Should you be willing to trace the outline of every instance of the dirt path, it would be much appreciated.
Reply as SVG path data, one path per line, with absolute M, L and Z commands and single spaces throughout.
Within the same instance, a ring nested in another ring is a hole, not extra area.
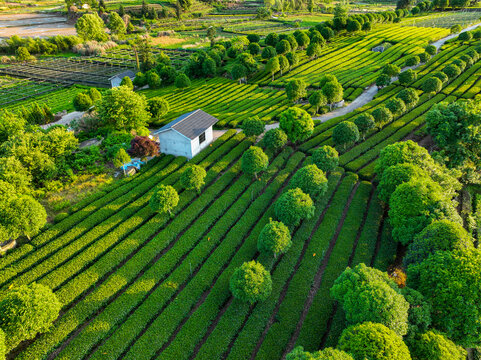
M 65 115 L 59 120 L 58 121 L 43 125 L 42 124 L 40 128 L 47 129 L 52 126 L 57 125 L 61 125 L 68 126 L 72 121 L 81 118 L 85 112 L 75 111 Z

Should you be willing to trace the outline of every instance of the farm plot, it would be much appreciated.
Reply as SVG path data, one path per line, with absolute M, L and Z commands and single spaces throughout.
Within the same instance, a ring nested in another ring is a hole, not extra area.
M 403 66 L 406 56 L 419 53 L 424 51 L 424 47 L 433 41 L 448 35 L 448 30 L 432 28 L 411 28 L 394 25 L 380 25 L 378 29 L 366 35 L 347 39 L 337 44 L 335 49 L 328 49 L 325 54 L 314 60 L 305 59 L 300 65 L 294 68 L 288 73 L 278 78 L 272 85 L 277 86 L 283 86 L 292 79 L 301 79 L 314 87 L 324 74 L 334 74 L 345 88 L 363 88 L 372 84 L 379 75 L 383 66 L 388 63 Z M 373 52 L 372 48 L 386 42 L 393 45 L 383 52 Z M 270 78 L 266 75 L 260 82 L 265 83 L 270 83 Z
M 82 60 L 70 58 L 59 58 L 39 62 L 18 64 L 0 68 L 0 74 L 24 78 L 47 81 L 55 83 L 71 84 L 79 84 L 91 86 L 106 87 L 110 87 L 110 83 L 109 78 L 130 68 L 105 62 Z
M 424 94 L 419 90 L 420 98 L 416 106 L 401 116 L 394 117 L 393 121 L 381 128 L 373 131 L 363 141 L 344 152 L 340 158 L 340 164 L 348 170 L 357 172 L 362 178 L 373 179 L 375 162 L 382 148 L 391 143 L 402 140 L 424 125 L 426 113 L 436 104 L 442 101 L 454 101 L 458 98 L 473 98 L 480 91 L 476 84 L 480 84 L 481 66 L 478 60 L 472 67 L 468 68 L 459 76 L 444 86 L 441 92 L 436 95 Z M 352 121 L 358 115 L 365 111 L 369 112 L 375 108 L 384 104 L 401 90 L 400 86 L 392 85 L 380 91 L 375 99 L 363 107 L 351 113 L 331 120 L 316 127 L 312 138 L 299 147 L 304 151 L 309 151 L 320 145 L 334 145 L 331 137 L 334 126 L 340 122 L 346 120 Z M 441 68 L 445 66 L 468 50 L 476 47 L 479 43 L 473 42 L 470 46 L 462 47 L 453 44 L 432 58 L 429 62 L 419 69 L 420 74 L 424 73 L 426 69 Z M 417 80 L 412 86 L 417 85 Z
M 283 90 L 279 90 L 263 89 L 256 85 L 240 85 L 233 81 L 220 78 L 216 78 L 208 81 L 202 80 L 194 81 L 191 87 L 185 90 L 178 90 L 171 86 L 157 90 L 148 90 L 143 92 L 147 97 L 162 96 L 166 98 L 169 103 L 170 110 L 165 119 L 165 123 L 169 122 L 185 112 L 194 110 L 200 108 L 212 115 L 221 120 L 215 125 L 221 127 L 237 127 L 241 124 L 243 120 L 251 116 L 256 115 L 264 121 L 267 122 L 273 121 L 278 114 L 293 104 L 287 98 Z
M 423 16 L 412 18 L 406 18 L 401 21 L 401 24 L 405 26 L 428 27 L 448 28 L 448 29 L 454 25 L 461 25 L 462 27 L 466 27 L 479 21 L 481 15 L 481 11 L 472 11 L 461 10 L 457 11 L 454 11 L 435 13 Z
M 31 81 L 27 79 L 23 79 L 10 77 L 0 77 L 0 108 L 9 104 L 35 97 L 62 89 L 62 85 L 43 81 Z

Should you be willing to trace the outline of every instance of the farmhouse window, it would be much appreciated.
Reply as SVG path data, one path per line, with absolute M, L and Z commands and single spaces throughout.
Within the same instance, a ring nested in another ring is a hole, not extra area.
M 205 132 L 201 134 L 200 133 L 199 140 L 199 144 L 203 143 L 205 140 Z

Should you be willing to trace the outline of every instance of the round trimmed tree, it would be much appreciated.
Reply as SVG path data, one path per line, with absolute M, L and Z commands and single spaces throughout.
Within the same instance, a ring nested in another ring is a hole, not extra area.
M 298 188 L 294 189 L 291 189 L 282 194 L 274 204 L 274 209 L 276 217 L 284 224 L 291 227 L 299 224 L 301 220 L 310 218 L 314 215 L 315 207 L 313 202 L 310 196 Z
M 410 350 L 415 359 L 420 360 L 443 360 L 447 359 L 452 360 L 466 360 L 467 352 L 461 347 L 457 345 L 443 335 L 434 331 L 429 331 L 417 336 L 410 344 Z
M 186 169 L 182 174 L 180 180 L 183 187 L 187 190 L 195 190 L 199 195 L 201 189 L 204 184 L 206 173 L 205 169 L 200 166 L 193 164 Z
M 422 89 L 425 93 L 435 94 L 442 90 L 442 82 L 439 78 L 435 77 L 430 77 L 423 82 L 422 87 L 421 85 Z
M 188 76 L 184 73 L 178 73 L 176 77 L 174 82 L 176 87 L 179 89 L 183 90 L 191 86 L 191 82 Z
M 447 66 L 441 71 L 450 79 L 453 79 L 460 75 L 461 74 L 461 70 L 458 66 L 454 64 L 451 64 Z
M 263 142 L 268 150 L 269 149 L 270 149 L 274 151 L 277 151 L 287 144 L 288 138 L 287 140 L 287 136 L 284 131 L 278 128 L 273 128 L 275 129 L 268 130 L 265 134 L 263 138 Z
M 416 80 L 417 76 L 417 74 L 414 70 L 410 69 L 408 69 L 405 71 L 400 73 L 398 77 L 398 79 L 401 85 L 405 86 L 412 82 Z
M 391 114 L 390 110 L 383 106 L 381 106 L 372 111 L 372 115 L 375 121 L 376 125 L 380 128 L 381 128 L 386 124 L 392 121 L 393 117 L 392 112 Z
M 385 103 L 385 107 L 395 116 L 398 116 L 403 114 L 406 110 L 406 105 L 402 99 L 398 98 L 392 98 Z
M 24 285 L 5 291 L 5 293 L 0 301 L 0 328 L 5 332 L 6 338 L 6 348 L 10 350 L 18 345 L 22 341 L 34 338 L 37 334 L 48 330 L 52 323 L 58 316 L 61 308 L 61 304 L 56 296 L 51 289 L 43 285 L 34 283 L 28 285 Z
M 342 149 L 346 149 L 349 145 L 350 146 L 354 144 L 359 140 L 360 136 L 359 131 L 355 123 L 348 121 L 344 121 L 335 126 L 332 136 L 334 143 Z
M 319 169 L 327 173 L 337 168 L 339 161 L 339 155 L 336 149 L 328 145 L 324 145 L 314 150 L 312 157 L 314 164 L 316 164 Z
M 252 304 L 258 301 L 263 301 L 267 299 L 272 290 L 272 282 L 270 274 L 261 263 L 259 263 L 253 260 L 254 261 L 246 262 L 235 270 L 230 280 L 229 287 L 232 294 L 238 300 Z
M 307 94 L 306 89 L 306 84 L 303 80 L 299 80 L 296 79 L 289 81 L 286 86 L 286 94 L 289 100 L 293 101 L 295 103 L 300 99 L 305 98 Z
M 266 169 L 268 165 L 268 157 L 260 147 L 255 146 L 251 146 L 248 150 L 246 150 L 242 156 L 241 161 L 241 165 L 242 171 L 251 176 L 257 177 L 257 173 Z
M 170 216 L 173 216 L 172 211 L 177 205 L 179 201 L 179 196 L 177 192 L 173 187 L 169 185 L 165 185 L 161 184 L 154 192 L 150 199 L 149 203 L 152 210 L 159 213 L 169 213 Z
M 92 100 L 88 94 L 84 93 L 79 93 L 74 97 L 73 101 L 73 105 L 76 111 L 85 111 L 89 109 L 93 104 Z
M 163 116 L 167 114 L 169 110 L 169 104 L 167 100 L 165 98 L 161 97 L 154 97 L 148 100 L 148 109 L 152 116 L 152 120 L 151 123 L 157 123 L 161 121 Z
M 10 220 L 13 227 L 20 233 L 26 236 L 30 240 L 32 236 L 37 235 L 47 222 L 47 214 L 44 207 L 35 199 L 31 196 L 27 195 L 23 195 L 14 199 L 11 204 L 11 208 L 15 214 Z
M 309 104 L 314 107 L 316 108 L 315 113 L 317 114 L 319 110 L 319 107 L 323 106 L 327 104 L 327 100 L 323 93 L 320 91 L 314 91 L 309 97 Z
M 280 116 L 279 126 L 286 134 L 289 140 L 294 143 L 301 141 L 307 140 L 312 134 L 314 127 L 314 123 L 311 117 L 305 110 L 295 107 L 291 107 L 281 113 Z
M 387 86 L 390 85 L 391 81 L 391 77 L 389 75 L 382 73 L 384 74 L 380 74 L 376 80 L 376 85 L 378 88 L 382 88 Z
M 400 336 L 382 324 L 368 322 L 351 326 L 344 330 L 340 338 L 338 347 L 342 350 L 347 352 L 353 356 L 355 360 L 411 360 L 410 352 Z
M 121 81 L 120 86 L 126 86 L 131 89 L 135 88 L 134 87 L 134 85 L 130 77 L 129 76 L 125 76 Z
M 260 120 L 258 116 L 254 116 L 248 118 L 244 120 L 241 127 L 246 136 L 258 136 L 264 132 L 265 128 L 265 123 L 261 120 Z
M 270 219 L 268 223 L 264 227 L 261 232 L 258 239 L 257 246 L 259 252 L 266 254 L 273 255 L 277 258 L 277 254 L 285 253 L 290 247 L 292 245 L 290 232 L 287 226 L 280 222 Z
M 368 113 L 363 113 L 355 118 L 354 120 L 354 124 L 358 127 L 359 132 L 362 139 L 365 139 L 366 134 L 372 129 L 375 127 L 375 121 L 372 115 Z
M 411 88 L 406 88 L 402 90 L 395 96 L 398 98 L 404 101 L 405 105 L 409 109 L 413 108 L 418 102 L 419 101 L 419 97 L 415 89 Z
M 382 73 L 392 77 L 398 76 L 400 72 L 400 68 L 396 65 L 392 64 L 387 64 L 383 67 L 382 72 Z
M 299 188 L 305 193 L 311 196 L 312 199 L 318 196 L 322 196 L 327 192 L 328 182 L 323 171 L 318 168 L 315 164 L 310 164 L 312 165 L 307 165 L 298 170 L 293 176 L 289 184 L 289 188 Z

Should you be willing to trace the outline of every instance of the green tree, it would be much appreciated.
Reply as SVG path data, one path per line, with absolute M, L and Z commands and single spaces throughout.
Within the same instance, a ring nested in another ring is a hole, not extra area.
M 467 159 L 479 164 L 481 152 L 481 139 L 479 135 L 481 128 L 481 115 L 479 109 L 479 105 L 474 102 L 468 101 L 458 101 L 450 104 L 446 103 L 441 103 L 434 106 L 428 113 L 426 119 L 426 130 L 432 136 L 435 143 L 441 150 L 442 155 L 447 159 L 448 166 L 453 167 L 462 165 Z
M 131 159 L 130 157 L 127 153 L 124 148 L 120 148 L 117 152 L 113 159 L 113 163 L 115 167 L 122 167 L 123 169 L 124 175 L 126 175 L 126 170 L 124 165 L 128 163 L 130 163 Z
M 277 54 L 275 48 L 271 46 L 266 46 L 263 50 L 261 54 L 262 59 L 270 59 L 276 56 Z
M 314 215 L 315 207 L 310 195 L 306 194 L 299 188 L 295 188 L 283 193 L 277 200 L 274 205 L 274 211 L 277 218 L 286 225 L 292 227 L 299 225 L 300 221 L 304 219 L 309 219 Z
M 117 12 L 112 11 L 109 16 L 109 18 L 107 26 L 110 31 L 110 33 L 114 35 L 118 35 L 123 36 L 126 32 L 126 26 L 124 22 Z
M 246 262 L 235 270 L 230 280 L 229 287 L 232 294 L 238 300 L 252 304 L 258 301 L 263 301 L 268 298 L 272 290 L 272 282 L 270 274 L 261 263 L 254 261 Z
M 272 81 L 274 81 L 274 76 L 276 72 L 280 71 L 280 69 L 279 58 L 276 56 L 269 59 L 266 65 L 266 71 L 270 73 L 272 77 Z
M 160 122 L 165 115 L 169 112 L 169 104 L 167 100 L 165 98 L 161 97 L 154 97 L 149 99 L 147 103 L 148 105 L 148 110 L 152 116 L 153 121 L 152 121 L 154 124 Z
M 403 114 L 406 110 L 406 105 L 402 99 L 396 98 L 391 98 L 385 103 L 385 107 L 391 112 L 393 116 L 399 116 Z
M 481 342 L 481 293 L 479 289 L 481 285 L 481 252 L 478 248 L 452 252 L 448 251 L 438 251 L 417 265 L 411 265 L 408 269 L 408 283 L 421 292 L 432 306 L 433 310 L 433 324 L 435 328 L 445 332 L 448 337 L 464 347 L 477 347 Z M 417 281 L 413 283 L 410 277 L 412 273 Z
M 415 55 L 414 56 L 410 56 L 410 57 L 406 59 L 405 64 L 405 66 L 415 66 L 419 64 L 420 62 L 420 60 L 419 56 Z
M 309 58 L 314 59 L 321 55 L 322 49 L 321 45 L 318 44 L 320 43 L 311 43 L 307 46 L 306 53 L 306 54 Z
M 249 175 L 257 177 L 257 173 L 266 169 L 268 165 L 268 158 L 261 148 L 256 146 L 252 146 L 242 154 L 241 165 L 242 171 Z
M 400 73 L 400 68 L 397 66 L 393 64 L 387 64 L 383 67 L 382 72 L 382 73 L 392 77 L 398 76 Z
M 253 116 L 244 120 L 241 127 L 246 136 L 257 136 L 261 135 L 264 131 L 265 129 L 265 125 L 264 121 L 260 120 L 258 116 Z
M 195 190 L 199 195 L 201 189 L 204 185 L 205 181 L 206 173 L 205 169 L 198 165 L 192 164 L 182 173 L 180 180 L 183 187 L 187 190 Z
M 472 40 L 473 36 L 471 32 L 470 31 L 467 31 L 460 33 L 458 37 L 458 40 L 462 42 L 468 42 Z
M 339 163 L 339 157 L 338 153 L 336 149 L 328 145 L 324 145 L 314 150 L 312 157 L 314 164 L 316 164 L 319 169 L 327 173 L 336 169 Z
M 406 88 L 402 90 L 396 95 L 396 98 L 403 100 L 407 108 L 407 109 L 411 109 L 418 103 L 419 99 L 419 97 L 415 89 L 411 88 Z
M 102 41 L 107 41 L 108 37 L 104 29 L 105 25 L 102 19 L 98 16 L 97 12 L 92 14 L 85 14 L 78 19 L 75 25 L 76 31 L 79 37 L 81 37 L 85 41 L 91 40 Z
M 213 26 L 209 26 L 206 34 L 209 40 L 210 40 L 211 46 L 212 48 L 215 44 L 216 28 Z
M 362 360 L 366 359 L 373 360 L 411 360 L 411 356 L 407 347 L 399 336 L 393 331 L 383 325 L 370 322 L 363 323 L 351 326 L 344 330 L 339 341 L 339 348 L 352 355 L 355 360 Z
M 328 182 L 326 177 L 323 171 L 318 168 L 315 164 L 310 164 L 312 165 L 307 165 L 298 170 L 293 176 L 289 183 L 289 188 L 297 188 L 301 189 L 304 193 L 308 194 L 312 198 L 321 197 L 327 192 Z
M 442 88 L 442 83 L 440 79 L 436 77 L 430 77 L 424 81 L 421 87 L 422 89 L 425 93 L 434 94 L 438 93 Z
M 389 219 L 393 229 L 392 234 L 395 241 L 400 241 L 403 245 L 407 245 L 413 241 L 413 237 L 433 221 L 445 218 L 454 220 L 458 220 L 459 216 L 448 199 L 440 186 L 429 178 L 420 180 L 408 182 L 399 185 L 391 196 L 389 203 L 390 207 L 389 214 Z
M 25 129 L 26 123 L 25 119 L 17 114 L 6 110 L 2 110 L 4 111 L 0 111 L 0 143 L 6 142 L 9 138 L 19 136 L 23 133 L 24 129 Z
M 354 118 L 354 123 L 357 127 L 362 138 L 364 140 L 366 135 L 369 131 L 375 127 L 375 123 L 374 119 L 372 115 L 368 113 L 364 113 Z
M 217 66 L 215 60 L 210 57 L 207 57 L 204 61 L 202 65 L 202 69 L 205 76 L 209 77 L 213 77 L 216 75 L 217 71 Z
M 460 33 L 462 31 L 462 27 L 458 24 L 455 24 L 457 25 L 453 25 L 450 29 L 452 35 L 453 34 Z M 447 0 L 446 1 L 447 3 Z
M 296 52 L 294 51 L 288 52 L 285 56 L 289 64 L 289 71 L 290 71 L 292 67 L 298 65 L 299 61 L 299 58 Z
M 346 26 L 347 31 L 350 32 L 356 32 L 361 30 L 361 24 L 356 20 L 348 20 Z
M 257 42 L 250 43 L 247 49 L 248 50 L 250 54 L 254 55 L 258 55 L 261 51 L 261 47 L 260 46 Z
M 472 237 L 468 233 L 460 224 L 445 219 L 432 222 L 420 233 L 415 237 L 413 242 L 409 246 L 406 254 L 403 260 L 403 264 L 407 268 L 412 264 L 419 264 L 437 251 L 450 251 L 468 249 L 472 249 L 474 246 Z
M 31 283 L 10 289 L 3 294 L 0 303 L 0 312 L 2 315 L 0 318 L 0 328 L 5 332 L 6 338 L 6 346 L 7 350 L 11 350 L 17 346 L 21 341 L 32 339 L 38 334 L 47 331 L 53 322 L 58 316 L 61 308 L 61 304 L 56 296 L 51 289 L 43 285 L 35 283 Z
M 467 356 L 467 352 L 462 347 L 458 346 L 442 334 L 432 331 L 428 331 L 416 337 L 416 338 L 412 343 L 410 347 L 411 352 L 414 358 L 418 360 L 442 360 L 446 359 L 455 360 L 465 360 Z
M 231 71 L 231 75 L 234 81 L 235 80 L 239 80 L 239 85 L 247 76 L 248 72 L 247 68 L 244 65 L 237 63 L 232 67 Z
M 124 130 L 128 131 L 132 129 L 138 129 L 146 126 L 150 116 L 147 110 L 147 102 L 144 96 L 136 93 L 127 87 L 123 86 L 118 86 L 107 91 L 97 106 L 98 115 L 100 120 L 103 125 L 109 128 L 119 130 Z
M 279 37 L 277 33 L 268 33 L 265 39 L 265 44 L 268 46 L 276 46 Z
M 184 73 L 178 73 L 175 79 L 175 86 L 180 89 L 183 90 L 191 86 L 191 82 L 188 76 Z
M 358 141 L 360 137 L 359 131 L 355 123 L 348 121 L 344 121 L 335 126 L 332 135 L 333 140 L 336 145 L 341 147 L 341 149 L 346 149 L 347 147 L 352 145 Z
M 277 43 L 275 48 L 277 54 L 286 54 L 286 53 L 291 51 L 291 46 L 288 40 L 284 39 L 282 40 L 281 40 Z
M 93 105 L 92 100 L 86 93 L 77 93 L 74 98 L 73 100 L 73 104 L 76 111 L 85 111 L 87 110 Z
M 284 131 L 278 128 L 274 128 L 276 129 L 271 129 L 266 132 L 263 138 L 263 141 L 267 149 L 268 149 L 272 150 L 276 152 L 286 145 L 287 141 L 287 136 Z
M 291 107 L 284 111 L 280 115 L 280 122 L 279 126 L 286 134 L 289 140 L 294 143 L 301 141 L 307 140 L 312 134 L 314 127 L 314 123 L 311 117 L 305 110 L 295 107 Z
M 293 351 L 286 355 L 286 360 L 354 360 L 351 355 L 343 351 L 331 348 L 326 348 L 322 350 L 314 352 L 315 353 L 310 353 L 304 350 L 302 346 L 297 346 Z
M 429 54 L 433 56 L 434 55 L 437 53 L 437 48 L 433 45 L 429 45 L 425 47 L 425 51 Z
M 381 128 L 385 125 L 391 122 L 393 118 L 393 116 L 389 109 L 383 106 L 381 106 L 376 108 L 376 109 L 372 111 L 372 116 L 375 122 L 377 127 Z
M 298 44 L 298 46 L 302 49 L 306 48 L 310 43 L 310 39 L 308 35 L 303 31 L 296 36 L 296 40 Z
M 179 200 L 179 196 L 177 192 L 173 187 L 169 185 L 165 185 L 161 184 L 154 192 L 150 199 L 149 204 L 152 210 L 159 213 L 168 213 L 171 217 L 173 216 L 172 211 L 178 204 Z
M 22 62 L 28 61 L 32 59 L 33 58 L 26 47 L 22 46 L 21 46 L 16 49 L 16 55 L 17 61 Z
M 432 310 L 431 306 L 420 292 L 408 287 L 403 287 L 401 292 L 405 299 L 409 303 L 408 318 L 408 334 L 403 338 L 409 347 L 416 335 L 427 330 L 431 326 L 432 320 L 432 315 L 431 317 Z
M 314 91 L 309 97 L 309 103 L 316 109 L 315 112 L 317 114 L 319 110 L 319 107 L 323 106 L 327 104 L 327 100 L 324 94 L 320 91 Z
M 412 180 L 421 180 L 424 178 L 429 178 L 429 174 L 422 169 L 418 166 L 410 163 L 401 163 L 390 166 L 382 173 L 378 188 L 379 190 L 379 198 L 388 205 L 391 196 L 399 185 L 403 183 L 406 183 Z
M 433 77 L 436 77 L 440 79 L 443 84 L 447 82 L 448 81 L 448 77 L 444 72 L 438 71 L 432 74 Z
M 286 86 L 286 94 L 289 100 L 293 101 L 295 103 L 300 99 L 301 99 L 307 96 L 306 88 L 306 84 L 303 80 L 299 80 L 296 79 L 289 81 Z
M 390 85 L 391 81 L 391 77 L 389 75 L 385 74 L 380 74 L 376 80 L 376 85 L 378 88 L 382 88 L 387 86 Z
M 290 231 L 287 226 L 280 222 L 270 219 L 268 223 L 264 227 L 260 233 L 258 238 L 257 247 L 260 253 L 263 253 L 269 255 L 273 254 L 276 259 L 278 254 L 286 253 L 292 244 Z
M 43 206 L 36 200 L 33 197 L 26 195 L 15 198 L 12 202 L 12 211 L 10 220 L 15 228 L 20 234 L 24 235 L 30 240 L 32 236 L 36 236 L 47 222 L 47 214 Z
M 401 85 L 406 86 L 411 83 L 417 79 L 417 74 L 414 70 L 410 69 L 407 69 L 399 74 L 398 78 Z
M 281 77 L 283 74 L 283 72 L 288 70 L 290 65 L 289 66 L 289 62 L 287 59 L 284 55 L 278 55 L 280 69 Z
M 450 64 L 443 69 L 442 72 L 446 74 L 448 78 L 452 80 L 453 79 L 460 75 L 462 71 L 461 70 L 458 66 L 454 64 Z
M 336 80 L 336 81 L 331 81 L 327 82 L 322 86 L 321 91 L 324 95 L 326 98 L 327 102 L 330 106 L 331 111 L 334 104 L 341 101 L 343 97 L 343 89 L 341 84 Z

